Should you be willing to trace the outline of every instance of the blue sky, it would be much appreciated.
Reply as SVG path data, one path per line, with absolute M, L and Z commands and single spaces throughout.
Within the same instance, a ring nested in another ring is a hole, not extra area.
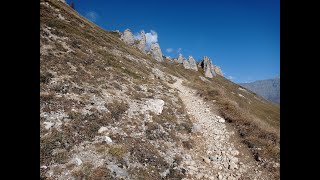
M 123 31 L 128 27 L 134 34 L 144 29 L 147 34 L 153 30 L 157 35 L 157 39 L 164 55 L 174 57 L 178 57 L 178 52 L 182 53 L 185 58 L 191 55 L 197 60 L 203 59 L 204 54 L 213 60 L 213 64 L 220 66 L 226 77 L 235 82 L 251 82 L 257 80 L 272 78 L 280 74 L 280 0 L 166 0 L 142 1 L 108 0 L 73 0 L 75 7 L 78 12 L 106 30 L 118 30 Z

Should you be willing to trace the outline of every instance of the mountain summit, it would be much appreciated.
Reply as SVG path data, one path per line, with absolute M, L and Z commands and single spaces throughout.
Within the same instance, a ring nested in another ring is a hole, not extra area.
M 272 79 L 262 80 L 261 80 L 249 83 L 240 83 L 238 84 L 256 93 L 261 96 L 267 100 L 268 100 L 275 103 L 280 104 L 280 76 L 278 76 Z

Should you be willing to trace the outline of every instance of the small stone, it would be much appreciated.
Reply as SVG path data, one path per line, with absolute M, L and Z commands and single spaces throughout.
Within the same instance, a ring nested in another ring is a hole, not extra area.
M 231 155 L 235 156 L 239 155 L 239 151 L 235 150 L 232 150 L 231 153 Z
M 194 170 L 193 172 L 192 170 L 187 173 L 190 174 L 192 176 L 194 174 Z
M 227 180 L 236 180 L 236 178 L 231 175 L 229 176 L 228 176 Z
M 108 144 L 112 143 L 112 139 L 110 137 L 106 136 L 105 137 L 105 142 L 107 142 L 107 144 Z
M 195 171 L 199 170 L 196 168 L 197 167 L 192 166 L 188 166 L 189 169 Z
M 46 128 L 47 130 L 51 128 L 54 124 L 55 123 L 48 122 L 44 122 L 45 126 L 45 130 Z
M 201 179 L 203 176 L 203 174 L 201 173 L 197 175 L 196 174 L 196 179 Z
M 49 168 L 46 166 L 41 166 L 40 168 L 45 169 Z
M 192 132 L 195 133 L 202 131 L 201 130 L 201 125 L 194 125 L 192 128 Z
M 238 158 L 234 157 L 232 157 L 231 159 L 230 157 L 230 162 L 237 163 L 238 162 Z
M 98 131 L 98 133 L 101 133 L 109 129 L 106 127 L 101 127 Z
M 151 43 L 150 51 L 151 49 L 151 53 L 154 59 L 159 62 L 163 62 L 162 52 L 161 51 L 160 47 L 158 43 L 153 43 L 152 45 Z
M 218 175 L 218 179 L 221 180 L 223 179 L 223 176 L 222 175 Z
M 76 157 L 75 160 L 77 165 L 80 166 L 82 164 L 82 160 L 80 158 Z
M 229 165 L 228 169 L 232 170 L 233 169 L 238 169 L 237 165 L 235 163 L 231 162 Z
M 227 162 L 224 162 L 223 165 L 225 168 L 228 168 L 229 166 Z
M 203 161 L 208 164 L 211 162 L 210 159 L 209 159 L 205 157 L 203 157 Z

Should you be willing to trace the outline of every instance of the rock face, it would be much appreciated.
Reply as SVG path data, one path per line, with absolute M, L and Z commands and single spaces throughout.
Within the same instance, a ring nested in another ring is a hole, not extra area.
M 162 112 L 164 104 L 164 101 L 160 99 L 151 99 L 147 101 L 146 100 L 145 109 L 147 109 L 157 114 L 158 115 L 160 115 Z
M 202 68 L 202 64 L 201 66 L 202 62 L 201 60 L 197 65 L 198 68 Z
M 189 62 L 184 58 L 183 59 L 183 65 L 185 69 L 191 69 L 190 66 Z
M 215 67 L 211 62 L 210 60 L 211 68 L 212 69 L 210 69 L 213 76 L 216 76 L 216 74 L 214 70 L 215 70 Z
M 141 38 L 138 45 L 138 50 L 139 48 L 142 52 L 146 53 L 145 46 L 146 48 L 146 38 L 144 30 L 142 30 L 140 34 L 141 36 Z
M 181 53 L 180 52 L 178 59 L 178 63 L 182 64 L 183 62 L 183 58 Z
M 219 75 L 222 76 L 223 76 L 223 73 L 220 67 L 218 66 L 214 66 L 214 72 Z
M 201 64 L 201 67 L 204 69 L 205 73 L 204 72 L 205 77 L 212 78 L 213 78 L 213 75 L 211 71 L 211 63 L 210 59 L 206 56 L 204 56 L 204 58 Z
M 151 49 L 151 53 L 153 57 L 153 58 L 159 62 L 163 62 L 162 52 L 161 51 L 160 47 L 158 43 L 154 43 L 150 45 L 152 46 L 151 47 L 150 51 Z
M 190 69 L 197 71 L 198 71 L 197 65 L 196 62 L 192 56 L 189 56 L 189 59 Z
M 166 56 L 166 59 L 169 61 L 173 61 L 170 56 Z
M 167 79 L 165 75 L 165 73 L 160 70 L 156 68 L 152 68 L 152 72 L 156 79 L 157 77 L 157 79 L 166 80 Z
M 126 29 L 121 37 L 121 38 L 125 43 L 129 45 L 133 45 L 134 43 L 134 38 L 132 32 L 128 29 Z

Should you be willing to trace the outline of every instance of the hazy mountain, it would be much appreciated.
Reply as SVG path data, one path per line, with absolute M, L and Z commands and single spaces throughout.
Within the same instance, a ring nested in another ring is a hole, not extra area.
M 242 86 L 256 93 L 261 96 L 267 100 L 268 100 L 275 103 L 280 104 L 280 76 L 278 76 L 273 79 L 261 80 L 256 81 L 249 83 L 238 83 Z

